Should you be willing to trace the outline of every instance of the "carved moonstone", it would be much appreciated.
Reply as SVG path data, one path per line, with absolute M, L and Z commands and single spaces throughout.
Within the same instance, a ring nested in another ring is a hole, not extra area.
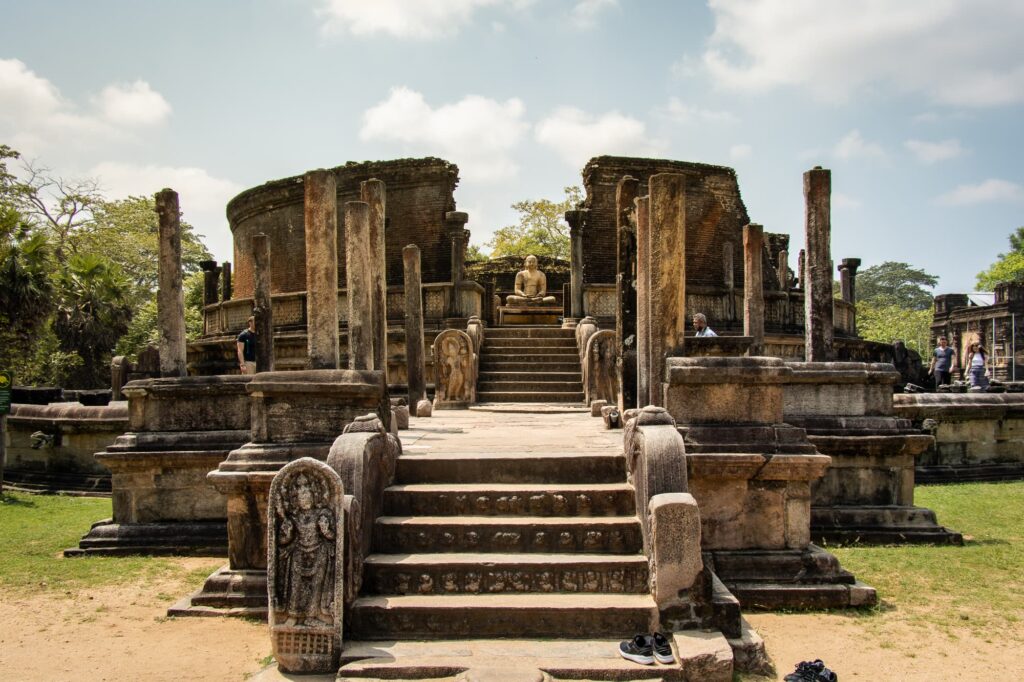
M 329 466 L 313 458 L 305 457 L 288 464 L 275 476 L 271 485 L 268 509 L 268 561 L 267 578 L 269 607 L 268 614 L 274 655 L 283 671 L 291 673 L 325 673 L 337 669 L 341 648 L 343 613 L 342 601 L 344 572 L 344 497 L 342 479 Z

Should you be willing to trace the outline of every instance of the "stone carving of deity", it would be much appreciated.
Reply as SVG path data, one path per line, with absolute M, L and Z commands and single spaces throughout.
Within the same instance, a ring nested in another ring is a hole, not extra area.
M 437 336 L 434 342 L 434 364 L 437 375 L 437 388 L 434 408 L 443 407 L 447 405 L 472 403 L 475 399 L 475 379 L 473 343 L 468 334 L 459 330 L 446 330 Z
M 515 281 L 515 293 L 506 297 L 506 303 L 511 306 L 536 305 L 555 305 L 555 297 L 547 295 L 546 277 L 542 271 L 538 270 L 536 256 L 530 255 L 525 258 L 524 267 L 525 269 L 517 273 Z

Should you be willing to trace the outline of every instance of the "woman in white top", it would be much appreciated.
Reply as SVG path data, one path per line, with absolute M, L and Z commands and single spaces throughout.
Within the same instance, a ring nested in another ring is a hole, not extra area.
M 986 372 L 987 352 L 979 342 L 973 342 L 970 346 L 966 361 L 968 376 L 968 380 L 971 388 L 987 388 L 988 384 L 988 380 L 985 374 Z

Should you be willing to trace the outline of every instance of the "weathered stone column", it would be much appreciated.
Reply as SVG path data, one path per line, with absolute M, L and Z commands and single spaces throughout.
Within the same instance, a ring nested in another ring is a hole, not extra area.
M 650 405 L 664 406 L 662 384 L 665 380 L 666 357 L 683 355 L 687 324 L 685 316 L 686 238 L 685 195 L 686 175 L 671 173 L 655 174 L 649 178 L 650 202 L 650 249 L 649 254 L 650 288 L 648 298 L 650 302 L 650 353 L 652 360 L 650 393 Z
M 157 299 L 160 336 L 160 372 L 163 377 L 186 376 L 186 342 L 181 262 L 180 212 L 178 194 L 171 189 L 165 188 L 156 194 L 155 201 L 159 224 L 159 266 Z
M 213 305 L 218 302 L 219 294 L 218 288 L 221 269 L 217 266 L 217 261 L 213 260 L 200 261 L 200 267 L 203 272 L 203 306 Z
M 650 321 L 651 315 L 649 295 L 651 282 L 650 263 L 650 244 L 649 197 L 638 197 L 635 202 L 637 251 L 637 399 L 638 406 L 650 405 L 650 394 L 652 365 L 650 351 Z
M 385 241 L 386 190 L 384 181 L 372 179 L 361 183 L 361 199 L 369 205 L 369 237 L 371 256 L 373 340 L 373 369 L 383 371 L 387 382 L 387 310 L 386 299 L 387 295 Z
M 338 328 L 337 223 L 337 203 L 336 180 L 331 171 L 321 169 L 307 172 L 304 177 L 305 199 L 305 230 L 307 331 L 309 368 L 314 369 L 337 369 L 339 358 Z M 349 290 L 349 301 L 353 294 Z
M 252 236 L 253 262 L 255 283 L 254 288 L 254 307 L 253 311 L 256 334 L 256 372 L 274 371 L 274 349 L 271 288 L 270 245 L 268 235 L 260 233 Z
M 465 261 L 470 233 L 464 226 L 468 221 L 468 213 L 459 211 L 450 211 L 445 214 L 445 220 L 451 243 L 451 275 L 453 287 L 450 300 L 449 317 L 464 317 L 465 313 L 462 309 L 460 285 L 464 278 Z
M 421 263 L 420 250 L 416 245 L 410 244 L 403 248 L 405 311 L 405 324 L 408 400 L 411 410 L 415 410 L 421 400 L 425 399 L 426 395 L 424 349 L 424 331 L 421 280 Z
M 763 241 L 763 227 L 757 224 L 749 224 L 743 227 L 744 261 L 744 335 L 753 339 L 747 355 L 759 356 L 764 354 L 764 297 L 762 263 Z
M 799 277 L 798 288 L 802 289 L 802 290 L 806 288 L 806 249 L 801 249 L 798 254 L 798 279 Z
M 805 297 L 805 361 L 810 362 L 828 361 L 832 360 L 834 327 L 833 321 L 832 264 L 830 252 L 831 229 L 830 224 L 830 203 L 831 179 L 829 170 L 817 167 L 804 173 L 806 269 L 807 279 L 804 287 Z
M 788 291 L 789 286 L 788 263 L 788 251 L 784 249 L 779 252 L 778 259 L 778 280 L 777 284 L 780 291 Z
M 581 319 L 584 315 L 584 285 L 582 232 L 586 223 L 588 211 L 584 209 L 566 211 L 565 218 L 570 227 L 570 271 L 571 293 L 571 317 Z
M 222 263 L 221 288 L 221 301 L 227 301 L 231 300 L 232 294 L 232 267 L 230 262 L 226 261 Z
M 637 407 L 637 250 L 634 207 L 640 188 L 639 180 L 630 176 L 625 176 L 619 182 L 616 189 L 617 249 L 617 271 L 616 282 L 617 292 L 616 337 L 615 341 L 617 358 L 616 369 L 619 386 L 618 406 L 620 410 Z
M 734 252 L 732 243 L 727 241 L 723 243 L 722 247 L 723 265 L 723 283 L 728 292 L 728 300 L 726 309 L 731 319 L 735 319 L 735 290 L 734 267 Z
M 861 264 L 861 259 L 857 258 L 844 258 L 838 267 L 840 275 L 840 287 L 842 300 L 851 304 L 856 304 L 855 284 L 856 274 L 858 269 Z
M 348 345 L 349 369 L 356 370 L 373 369 L 373 331 L 372 276 L 369 205 L 365 202 L 345 202 L 345 230 L 348 318 Z

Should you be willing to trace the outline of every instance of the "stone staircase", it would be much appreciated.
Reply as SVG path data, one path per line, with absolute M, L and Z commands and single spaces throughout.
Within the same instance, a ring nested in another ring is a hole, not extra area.
M 575 330 L 555 327 L 523 327 L 488 328 L 480 354 L 480 374 L 477 386 L 477 398 L 479 402 L 529 402 L 582 403 L 584 399 L 580 361 L 575 339 Z
M 624 457 L 620 454 L 406 454 L 399 458 L 395 484 L 384 491 L 384 514 L 376 520 L 373 537 L 375 552 L 365 562 L 363 595 L 353 604 L 349 627 L 354 638 L 364 640 L 523 638 L 627 638 L 638 632 L 649 632 L 657 619 L 657 608 L 649 592 L 647 560 L 642 553 L 641 528 L 635 512 L 632 488 L 625 481 Z

